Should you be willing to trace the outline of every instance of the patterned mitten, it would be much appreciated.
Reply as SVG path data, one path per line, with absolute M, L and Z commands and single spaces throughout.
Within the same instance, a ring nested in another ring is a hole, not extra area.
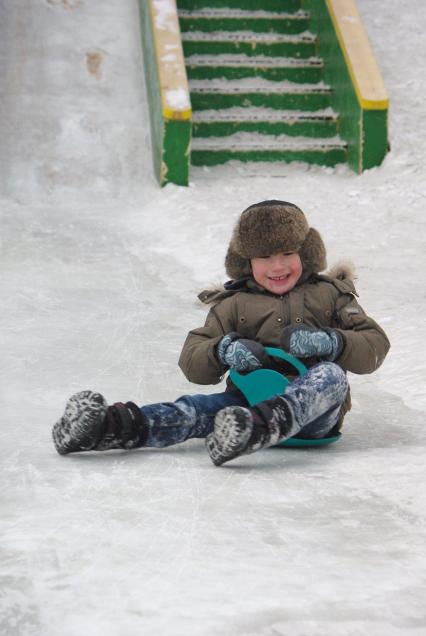
M 256 341 L 242 338 L 237 332 L 231 332 L 223 337 L 217 346 L 217 355 L 218 359 L 223 366 L 229 367 L 239 372 L 248 372 L 268 365 L 269 359 L 262 345 Z
M 335 361 L 341 354 L 344 346 L 343 339 L 339 332 L 330 328 L 318 329 L 305 325 L 296 326 L 291 324 L 283 329 L 281 336 L 281 347 L 295 357 L 302 358 L 317 357 L 329 361 Z

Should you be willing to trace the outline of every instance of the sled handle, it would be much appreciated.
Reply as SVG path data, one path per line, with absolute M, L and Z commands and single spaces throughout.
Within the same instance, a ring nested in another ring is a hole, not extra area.
M 284 375 L 274 370 L 261 368 L 243 376 L 232 368 L 230 372 L 230 378 L 233 383 L 243 394 L 251 407 L 274 396 L 283 394 L 290 382 Z M 280 358 L 291 364 L 302 377 L 307 371 L 305 365 L 296 358 L 280 349 L 271 347 L 265 347 L 265 352 L 272 357 Z
M 290 382 L 285 376 L 278 372 L 270 369 L 259 369 L 253 371 L 246 375 L 242 375 L 234 370 L 230 370 L 230 378 L 235 385 L 243 394 L 250 406 L 284 393 Z M 321 438 L 301 438 L 293 437 L 278 443 L 275 447 L 305 448 L 321 446 L 336 442 L 340 439 L 341 433 L 339 432 L 332 436 Z M 269 347 L 265 347 L 266 353 L 271 356 L 280 358 L 290 363 L 298 372 L 300 376 L 306 374 L 307 370 L 304 364 L 294 357 L 280 349 Z

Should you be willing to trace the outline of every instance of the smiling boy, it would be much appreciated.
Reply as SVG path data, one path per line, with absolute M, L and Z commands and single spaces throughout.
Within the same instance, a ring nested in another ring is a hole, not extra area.
M 225 268 L 231 279 L 221 288 L 200 293 L 199 300 L 211 306 L 204 326 L 189 332 L 180 355 L 179 365 L 188 380 L 197 384 L 218 384 L 230 368 L 244 373 L 265 366 L 274 366 L 288 375 L 293 372 L 283 361 L 275 363 L 267 355 L 263 347 L 280 347 L 303 360 L 308 369 L 306 376 L 296 378 L 283 394 L 249 409 L 244 397 L 228 379 L 226 390 L 215 394 L 184 395 L 175 401 L 138 406 L 132 402 L 109 405 L 101 394 L 88 391 L 77 393 L 68 400 L 63 417 L 53 426 L 53 438 L 57 451 L 62 454 L 87 450 L 105 450 L 116 448 L 165 447 L 194 437 L 206 438 L 207 450 L 214 464 L 218 465 L 294 436 L 302 438 L 320 438 L 335 434 L 341 428 L 344 416 L 350 407 L 350 395 L 346 373 L 372 373 L 383 362 L 390 345 L 383 330 L 359 305 L 348 267 L 336 269 L 328 275 L 319 273 L 326 268 L 326 251 L 319 232 L 309 226 L 303 212 L 294 204 L 275 199 L 249 206 L 241 215 L 234 229 L 225 259 Z
M 253 277 L 259 285 L 274 294 L 278 295 L 282 295 L 290 291 L 296 284 L 302 274 L 303 268 L 299 254 L 296 252 L 292 253 L 280 253 L 265 257 L 251 258 L 251 265 Z

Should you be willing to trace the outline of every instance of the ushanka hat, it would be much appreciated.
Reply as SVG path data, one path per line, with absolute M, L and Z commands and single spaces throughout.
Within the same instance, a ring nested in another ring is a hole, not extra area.
M 318 231 L 310 227 L 303 212 L 295 205 L 288 202 L 276 200 L 269 200 L 252 205 L 243 211 L 234 229 L 225 259 L 225 266 L 227 274 L 234 280 L 251 274 L 250 258 L 263 257 L 279 253 L 287 253 L 298 252 L 302 262 L 305 276 L 314 273 L 318 273 L 326 268 L 326 252 L 324 244 Z

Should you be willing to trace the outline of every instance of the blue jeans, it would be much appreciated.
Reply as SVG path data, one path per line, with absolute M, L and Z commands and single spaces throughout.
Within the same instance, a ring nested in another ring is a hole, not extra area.
M 172 402 L 159 403 L 142 406 L 141 410 L 148 423 L 149 429 L 148 436 L 144 445 L 150 447 L 164 447 L 182 442 L 191 438 L 204 438 L 213 431 L 214 421 L 215 416 L 218 411 L 228 406 L 248 406 L 247 402 L 239 391 L 229 391 L 210 395 L 199 394 L 195 395 L 185 395 Z
M 247 401 L 239 391 L 228 391 L 209 395 L 185 395 L 172 402 L 158 403 L 142 406 L 141 411 L 148 425 L 149 433 L 144 445 L 148 447 L 164 447 L 176 444 L 191 438 L 204 438 L 213 431 L 215 414 L 221 409 L 231 406 L 248 406 Z M 303 425 L 296 438 L 320 438 L 326 436 L 338 422 L 340 410 L 347 393 L 347 381 L 341 369 L 332 363 L 321 363 L 311 368 L 305 376 L 296 378 L 286 389 L 285 397 L 289 402 L 296 417 Z

